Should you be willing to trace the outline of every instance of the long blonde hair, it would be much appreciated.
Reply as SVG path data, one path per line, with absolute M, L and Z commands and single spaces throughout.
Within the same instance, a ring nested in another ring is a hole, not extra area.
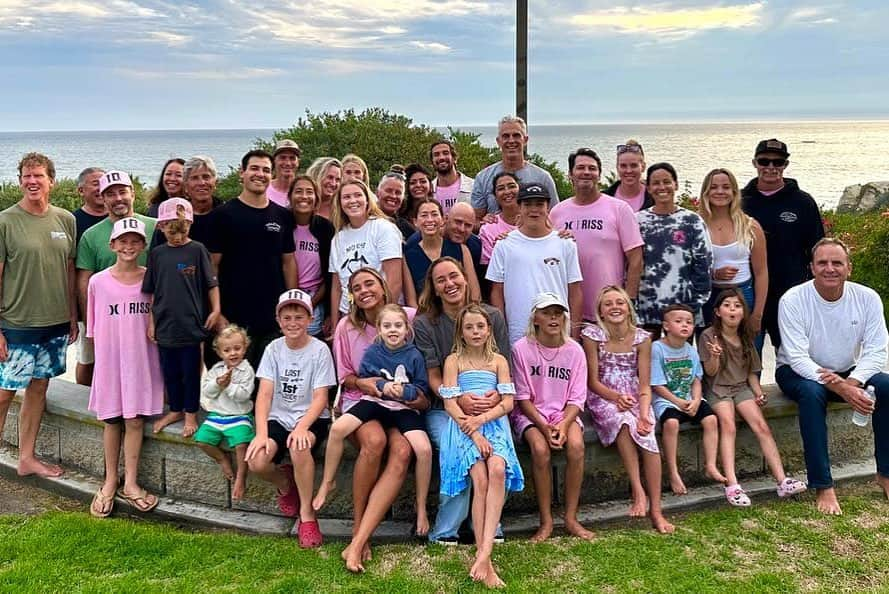
M 482 316 L 486 321 L 489 331 L 483 350 L 485 360 L 489 362 L 499 352 L 493 336 L 493 323 L 488 313 L 479 304 L 469 304 L 460 311 L 456 320 L 454 342 L 452 353 L 456 355 L 459 369 L 461 361 L 466 356 L 467 345 L 463 336 L 463 326 L 466 315 L 471 314 L 477 314 Z
M 622 287 L 615 285 L 607 285 L 600 290 L 597 297 L 596 306 L 596 317 L 598 325 L 605 333 L 608 338 L 612 338 L 603 318 L 601 311 L 601 305 L 604 297 L 607 293 L 614 292 L 618 293 L 626 301 L 628 308 L 628 314 L 626 322 L 627 333 L 635 332 L 637 326 L 637 322 L 633 305 L 631 299 L 627 293 Z
M 370 191 L 367 185 L 359 180 L 352 180 L 341 184 L 332 201 L 331 220 L 335 230 L 339 231 L 349 223 L 349 218 L 342 212 L 341 199 L 342 191 L 345 186 L 354 185 L 360 188 L 366 199 L 367 205 L 366 212 L 368 220 L 375 218 L 382 218 L 388 220 L 388 217 L 382 212 L 377 204 L 377 200 Z
M 752 219 L 741 210 L 741 196 L 739 186 L 735 177 L 729 170 L 722 168 L 712 169 L 706 176 L 702 184 L 700 199 L 699 212 L 708 228 L 712 219 L 712 211 L 708 194 L 715 176 L 721 174 L 726 175 L 729 180 L 732 191 L 732 198 L 729 208 L 729 214 L 735 234 L 736 240 L 748 250 L 752 248 L 755 239 Z

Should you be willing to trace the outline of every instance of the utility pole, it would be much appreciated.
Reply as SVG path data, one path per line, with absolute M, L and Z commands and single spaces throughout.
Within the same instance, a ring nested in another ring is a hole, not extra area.
M 517 0 L 516 5 L 517 12 L 516 17 L 516 115 L 527 121 L 527 103 L 528 27 L 528 0 Z

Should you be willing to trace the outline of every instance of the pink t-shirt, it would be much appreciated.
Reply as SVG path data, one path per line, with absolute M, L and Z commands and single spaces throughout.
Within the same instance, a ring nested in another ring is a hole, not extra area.
M 332 348 L 335 361 L 338 381 L 341 385 L 348 375 L 358 375 L 358 371 L 365 352 L 377 335 L 377 328 L 371 324 L 366 325 L 363 331 L 354 327 L 348 317 L 343 317 L 335 329 Z M 343 387 L 341 391 L 340 402 L 341 409 L 344 413 L 362 398 L 363 393 L 356 389 L 347 389 Z M 409 320 L 412 321 L 416 313 L 416 309 L 409 307 L 404 307 Z
M 569 405 L 575 405 L 583 412 L 587 396 L 587 366 L 585 353 L 578 343 L 569 339 L 563 346 L 556 348 L 546 347 L 527 337 L 522 337 L 512 347 L 511 353 L 512 363 L 512 374 L 516 389 L 515 401 L 530 400 L 548 423 L 555 424 L 563 420 L 565 408 Z M 517 403 L 511 414 L 511 420 L 515 433 L 520 436 L 532 422 L 521 411 Z M 578 417 L 577 421 L 582 427 L 582 423 Z
M 164 387 L 159 362 L 157 346 L 147 338 L 150 309 L 150 295 L 141 292 L 142 281 L 132 285 L 123 284 L 113 277 L 109 268 L 91 276 L 88 291 L 86 336 L 94 338 L 95 358 L 94 377 L 90 392 L 89 410 L 95 412 L 99 420 L 121 417 L 128 419 L 141 415 L 149 416 L 163 413 Z
M 496 222 L 483 224 L 478 232 L 482 243 L 482 250 L 480 260 L 480 264 L 488 264 L 490 260 L 496 241 L 501 234 L 514 230 L 516 227 L 507 223 L 498 213 Z
M 634 212 L 641 210 L 644 203 L 646 189 L 644 185 L 643 185 L 638 193 L 632 196 L 627 196 L 622 193 L 619 186 L 615 197 L 624 201 L 631 206 Z
M 274 188 L 273 184 L 270 183 L 266 191 L 266 195 L 268 199 L 285 208 L 290 208 L 287 191 L 279 191 Z
M 294 255 L 298 269 L 298 286 L 313 295 L 323 282 L 322 268 L 320 258 L 320 248 L 318 240 L 311 234 L 308 225 L 296 225 L 294 231 L 294 243 L 296 248 Z
M 461 184 L 461 176 L 458 176 L 456 182 L 449 186 L 437 185 L 435 193 L 435 199 L 441 204 L 444 216 L 447 216 L 450 211 L 459 199 Z
M 577 243 L 581 270 L 583 277 L 583 318 L 591 321 L 596 319 L 596 301 L 601 288 L 608 285 L 625 286 L 626 261 L 625 252 L 644 245 L 635 214 L 628 204 L 621 200 L 603 194 L 592 204 L 578 205 L 574 198 L 561 202 L 551 210 L 550 219 L 556 229 L 568 229 L 573 233 Z

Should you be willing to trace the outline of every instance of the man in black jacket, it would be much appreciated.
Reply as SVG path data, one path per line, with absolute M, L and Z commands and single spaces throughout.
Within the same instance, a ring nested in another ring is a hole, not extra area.
M 799 188 L 796 180 L 784 177 L 784 171 L 789 163 L 787 145 L 775 138 L 758 142 L 753 162 L 758 174 L 742 191 L 742 209 L 759 222 L 765 233 L 766 239 L 769 285 L 761 329 L 768 333 L 776 351 L 781 342 L 777 320 L 778 304 L 780 298 L 788 289 L 809 279 L 812 246 L 825 235 L 820 211 L 813 197 Z

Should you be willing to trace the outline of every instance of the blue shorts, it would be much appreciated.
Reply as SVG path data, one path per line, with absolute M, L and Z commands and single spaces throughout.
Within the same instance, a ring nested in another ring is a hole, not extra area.
M 66 358 L 68 343 L 69 324 L 65 323 L 46 328 L 12 329 L 2 329 L 7 341 L 8 355 L 6 361 L 0 363 L 0 389 L 13 391 L 27 388 L 32 379 L 48 379 L 64 374 L 66 370 Z

